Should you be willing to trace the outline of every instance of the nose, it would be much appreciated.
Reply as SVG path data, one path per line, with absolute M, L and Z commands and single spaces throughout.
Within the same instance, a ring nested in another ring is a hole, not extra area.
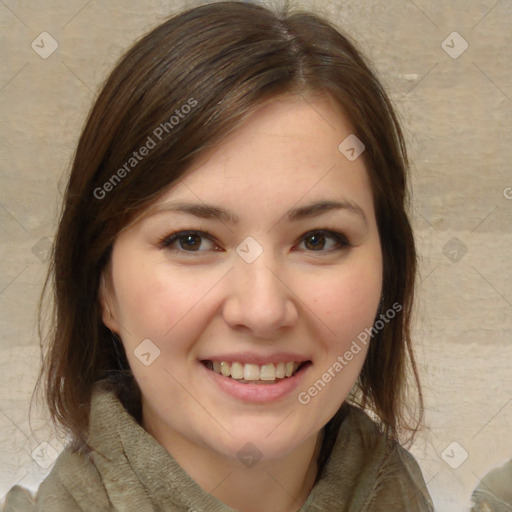
M 270 254 L 271 251 L 264 251 L 254 262 L 248 263 L 241 258 L 237 257 L 234 268 L 227 277 L 229 281 L 227 295 L 223 309 L 224 320 L 233 329 L 245 329 L 250 331 L 251 336 L 260 339 L 275 339 L 276 335 L 284 328 L 293 326 L 298 320 L 298 311 L 296 305 L 296 297 L 291 288 L 291 283 L 287 283 L 280 266 Z

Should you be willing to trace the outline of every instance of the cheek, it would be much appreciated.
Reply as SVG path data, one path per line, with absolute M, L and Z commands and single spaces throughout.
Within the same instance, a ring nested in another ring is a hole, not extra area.
M 380 301 L 382 276 L 379 263 L 375 262 L 371 267 L 360 265 L 349 266 L 330 275 L 317 287 L 309 295 L 312 309 L 330 330 L 334 340 L 353 338 L 363 329 L 372 325 Z
M 188 329 L 188 337 L 193 337 L 193 331 L 200 328 L 200 318 L 207 317 L 204 306 L 208 303 L 205 299 L 218 278 L 211 273 L 203 272 L 197 268 L 172 269 L 161 259 L 147 257 L 131 260 L 119 258 L 114 276 L 119 321 L 124 329 L 126 341 L 131 345 L 139 343 L 143 339 L 148 338 L 153 340 L 163 347 L 166 339 L 184 339 L 183 329 Z
M 124 328 L 128 338 L 134 342 L 141 337 L 145 338 L 160 337 L 162 332 L 169 330 L 178 319 L 186 299 L 186 296 L 180 286 L 179 278 L 169 276 L 163 264 L 135 258 L 118 258 L 114 265 L 114 279 L 118 318 L 122 328 Z
M 316 369 L 302 388 L 298 396 L 299 403 L 307 408 L 311 416 L 317 418 L 318 424 L 325 424 L 335 413 L 352 388 L 359 375 L 365 359 L 370 338 L 364 330 L 372 327 L 381 295 L 382 269 L 379 256 L 371 253 L 359 255 L 324 279 L 320 286 L 315 287 L 315 294 L 310 296 L 312 308 L 320 319 L 319 324 L 326 325 L 330 330 L 322 329 L 327 335 L 317 337 L 319 351 Z

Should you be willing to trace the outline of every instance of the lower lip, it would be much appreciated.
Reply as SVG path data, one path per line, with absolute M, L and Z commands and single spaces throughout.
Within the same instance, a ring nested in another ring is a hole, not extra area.
M 299 385 L 303 379 L 311 364 L 309 363 L 303 367 L 292 376 L 284 379 L 273 384 L 249 384 L 239 383 L 234 379 L 220 375 L 209 369 L 199 361 L 199 365 L 209 378 L 224 392 L 236 398 L 245 402 L 256 403 L 266 403 L 276 401 L 292 393 Z

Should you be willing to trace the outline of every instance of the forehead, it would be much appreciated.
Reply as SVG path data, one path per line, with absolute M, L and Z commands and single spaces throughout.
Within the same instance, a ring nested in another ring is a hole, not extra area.
M 287 95 L 273 99 L 256 109 L 239 128 L 219 145 L 192 165 L 178 183 L 173 185 L 153 207 L 157 208 L 166 203 L 177 200 L 224 204 L 229 210 L 240 211 L 240 216 L 263 216 L 279 213 L 279 207 L 287 209 L 320 200 L 339 200 L 359 205 L 369 216 L 373 216 L 373 202 L 370 184 L 363 158 L 349 160 L 339 149 L 339 144 L 354 132 L 347 117 L 333 99 L 327 95 L 308 97 Z

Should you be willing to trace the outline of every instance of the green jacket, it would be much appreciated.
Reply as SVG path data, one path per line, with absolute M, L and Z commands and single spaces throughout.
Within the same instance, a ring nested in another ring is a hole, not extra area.
M 199 487 L 156 440 L 141 427 L 112 393 L 96 390 L 92 397 L 90 420 L 90 443 L 93 449 L 88 455 L 77 455 L 66 448 L 59 456 L 51 472 L 40 485 L 35 499 L 26 488 L 14 486 L 6 496 L 4 512 L 156 512 L 236 512 Z M 433 506 L 419 467 L 413 457 L 398 444 L 385 438 L 366 414 L 354 407 L 350 407 L 349 413 L 344 419 L 327 463 L 300 512 L 433 512 Z

